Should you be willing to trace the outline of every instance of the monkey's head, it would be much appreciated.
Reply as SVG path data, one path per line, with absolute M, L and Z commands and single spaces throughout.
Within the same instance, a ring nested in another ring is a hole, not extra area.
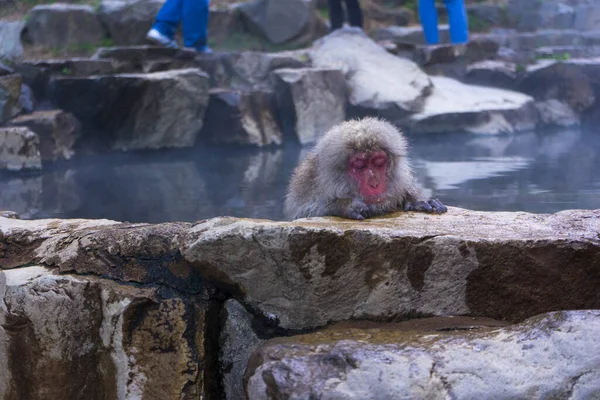
M 329 173 L 318 175 L 322 178 L 320 183 L 334 189 L 337 196 L 341 198 L 354 196 L 358 194 L 367 204 L 374 204 L 381 203 L 395 193 L 390 193 L 390 182 L 396 182 L 403 174 L 402 168 L 408 168 L 406 160 L 407 150 L 406 140 L 400 131 L 390 123 L 373 118 L 367 118 L 362 120 L 346 121 L 329 130 L 316 146 L 316 152 L 319 165 L 319 169 Z

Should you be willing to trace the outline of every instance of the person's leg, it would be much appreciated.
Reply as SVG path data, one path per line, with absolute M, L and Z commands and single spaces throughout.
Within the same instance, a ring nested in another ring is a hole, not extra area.
M 328 0 L 329 12 L 330 23 L 330 27 L 331 31 L 342 28 L 344 20 L 344 13 L 342 8 L 342 4 L 341 0 Z
M 184 46 L 204 51 L 208 50 L 207 44 L 209 9 L 209 0 L 183 0 L 183 32 Z
M 447 9 L 450 29 L 450 38 L 452 43 L 464 43 L 468 41 L 468 21 L 465 6 L 463 0 L 443 0 Z
M 363 15 L 360 4 L 359 5 L 359 0 L 345 0 L 347 13 L 348 14 L 349 24 L 356 27 L 363 27 Z
M 435 0 L 419 0 L 418 5 L 418 9 L 419 17 L 421 24 L 423 28 L 425 39 L 428 44 L 435 44 L 439 43 L 438 21 L 438 17 L 437 12 L 435 5 Z
M 182 12 L 183 0 L 167 0 L 162 7 L 157 15 L 153 28 L 160 32 L 162 34 L 172 39 L 173 38 L 178 25 L 182 18 Z

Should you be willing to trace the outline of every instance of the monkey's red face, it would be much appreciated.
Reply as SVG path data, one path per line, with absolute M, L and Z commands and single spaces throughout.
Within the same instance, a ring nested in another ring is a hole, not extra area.
M 350 176 L 357 181 L 360 194 L 365 202 L 369 204 L 373 204 L 381 202 L 385 199 L 385 195 L 387 191 L 387 181 L 388 155 L 383 151 L 370 152 L 356 153 L 350 158 L 348 167 Z

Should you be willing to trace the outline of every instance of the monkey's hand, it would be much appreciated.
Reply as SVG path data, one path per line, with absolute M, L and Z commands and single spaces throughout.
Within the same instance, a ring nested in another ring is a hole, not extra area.
M 441 203 L 438 199 L 431 199 L 427 201 L 422 201 L 406 202 L 404 206 L 404 211 L 416 211 L 421 212 L 434 213 L 439 214 L 447 212 L 447 207 Z
M 348 200 L 339 200 L 338 204 L 340 212 L 340 216 L 356 220 L 363 220 L 370 216 L 370 209 L 368 205 L 361 200 L 357 199 Z

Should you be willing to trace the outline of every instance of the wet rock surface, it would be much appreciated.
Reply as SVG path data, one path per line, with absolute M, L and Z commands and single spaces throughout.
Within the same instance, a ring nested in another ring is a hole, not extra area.
M 21 104 L 20 106 L 19 101 L 21 94 L 22 80 L 20 76 L 15 74 L 0 76 L 0 124 L 4 123 L 18 114 L 21 110 Z
M 440 398 L 447 396 L 458 398 L 496 398 L 530 396 L 537 397 L 592 398 L 600 394 L 600 358 L 595 338 L 600 330 L 600 311 L 574 311 L 551 313 L 535 317 L 511 327 L 468 331 L 441 332 L 341 329 L 294 337 L 274 339 L 265 343 L 255 354 L 247 373 L 248 399 L 281 398 L 343 398 L 347 399 Z

